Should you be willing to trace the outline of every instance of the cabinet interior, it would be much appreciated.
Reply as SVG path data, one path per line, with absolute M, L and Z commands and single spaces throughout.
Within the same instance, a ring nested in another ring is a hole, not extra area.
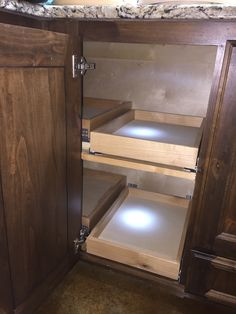
M 162 275 L 177 280 L 179 271 L 195 184 L 195 169 L 204 128 L 213 77 L 217 49 L 213 46 L 164 45 L 150 44 L 84 42 L 84 55 L 88 61 L 96 63 L 96 71 L 87 71 L 84 81 L 83 120 L 83 145 L 82 156 L 84 169 L 83 222 L 91 231 L 87 241 L 87 252 L 96 255 Z M 150 124 L 152 130 L 161 126 L 163 133 L 168 135 L 168 141 L 161 133 L 162 140 L 158 140 L 153 134 L 145 133 L 144 128 L 150 130 Z M 135 126 L 141 127 L 140 136 L 127 134 Z M 90 225 L 88 218 L 88 211 L 92 218 Z M 176 162 L 176 155 L 180 155 L 180 161 Z M 130 130 L 125 129 L 129 122 Z

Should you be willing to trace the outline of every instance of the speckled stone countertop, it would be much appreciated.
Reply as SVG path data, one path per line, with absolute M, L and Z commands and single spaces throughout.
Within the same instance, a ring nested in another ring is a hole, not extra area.
M 26 1 L 10 0 L 0 0 L 0 9 L 22 13 L 40 17 L 55 18 L 68 18 L 91 19 L 115 19 L 119 18 L 128 19 L 236 19 L 236 5 L 216 4 L 203 3 L 201 4 L 179 4 L 163 3 L 152 5 L 133 5 L 105 6 L 87 6 L 75 5 L 60 6 L 32 4 Z

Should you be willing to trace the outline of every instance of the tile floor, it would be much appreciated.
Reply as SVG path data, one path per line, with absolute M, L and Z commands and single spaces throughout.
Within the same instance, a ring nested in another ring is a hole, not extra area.
M 226 307 L 210 304 L 206 304 L 193 300 L 177 297 L 170 294 L 156 283 L 137 278 L 96 265 L 80 261 L 65 278 L 62 283 L 58 286 L 45 302 L 34 314 L 134 314 L 223 314 L 227 314 L 236 313 L 231 309 Z

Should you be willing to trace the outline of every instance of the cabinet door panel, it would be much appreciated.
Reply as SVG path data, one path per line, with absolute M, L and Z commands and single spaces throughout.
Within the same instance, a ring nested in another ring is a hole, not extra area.
M 187 290 L 193 293 L 204 295 L 210 299 L 229 304 L 236 304 L 235 282 L 236 276 L 235 270 L 236 258 L 236 42 L 228 42 L 226 51 L 225 60 L 227 65 L 223 74 L 223 82 L 219 97 L 220 105 L 209 166 L 203 199 L 199 211 L 198 219 L 195 223 L 195 227 L 194 238 L 192 246 L 192 258 L 190 265 L 186 286 Z M 199 251 L 196 254 L 195 249 Z
M 24 66 L 22 67 L 31 66 L 35 67 L 40 66 L 65 66 L 65 56 L 67 48 L 67 39 L 65 35 L 41 30 L 24 27 L 16 26 L 0 23 L 0 66 L 17 66 L 15 67 Z
M 67 211 L 66 188 L 66 155 L 64 77 L 64 69 L 45 69 L 19 68 L 21 69 L 0 69 L 0 84 L 1 88 L 0 101 L 1 163 L 2 181 L 8 239 L 10 260 L 16 305 L 20 303 L 33 288 L 42 281 L 49 272 L 53 270 L 66 254 L 67 250 Z
M 0 24 L 0 176 L 3 199 L 0 204 L 0 229 L 6 236 L 0 239 L 0 263 L 5 269 L 10 268 L 11 276 L 5 271 L 0 281 L 0 291 L 6 290 L 4 301 L 0 297 L 0 308 L 15 308 L 15 312 L 32 312 L 41 299 L 49 292 L 69 266 L 72 249 L 73 241 L 79 232 L 81 217 L 81 206 L 80 201 L 73 205 L 73 235 L 70 228 L 71 206 L 71 190 L 73 189 L 73 197 L 81 200 L 81 176 L 80 145 L 80 123 L 79 116 L 74 114 L 80 106 L 80 79 L 72 79 L 71 68 L 71 56 L 74 52 L 71 37 L 61 33 L 66 33 L 71 34 L 72 30 L 59 29 L 60 33 L 11 25 Z M 8 295 L 12 290 L 13 300 Z M 77 153 L 72 164 L 72 157 Z M 76 136 L 71 137 L 72 131 Z
M 235 261 L 217 256 L 205 254 L 201 252 L 194 251 L 192 255 L 192 261 L 191 261 L 193 270 L 190 275 L 188 279 L 188 284 L 191 288 L 191 292 L 195 294 L 199 294 L 211 300 L 228 305 L 236 306 L 236 273 L 235 269 L 236 263 Z
M 82 51 L 82 38 L 79 33 L 78 22 L 64 21 L 62 24 L 60 20 L 54 20 L 50 22 L 49 29 L 63 32 L 69 34 L 68 50 L 66 62 L 67 65 L 65 70 L 66 100 L 67 106 L 66 110 L 67 122 L 67 182 L 68 204 L 68 243 L 70 258 L 72 261 L 77 259 L 74 248 L 74 240 L 78 237 L 82 218 L 82 178 L 81 141 L 81 130 L 82 94 L 83 87 L 82 86 L 82 77 L 73 78 L 71 62 L 72 62 L 72 55 L 80 56 Z
M 220 107 L 211 156 L 206 184 L 204 193 L 204 197 L 201 205 L 199 217 L 195 232 L 194 247 L 207 251 L 220 256 L 236 259 L 236 175 L 236 46 L 234 42 L 229 42 L 226 52 L 226 56 L 228 64 L 220 97 Z
M 9 264 L 8 254 L 7 241 L 5 223 L 5 219 L 4 215 L 3 204 L 1 186 L 1 179 L 0 182 L 0 279 L 1 277 L 0 284 L 0 312 L 1 314 L 5 314 L 12 313 L 13 306 L 12 303 L 12 296 L 10 275 Z
M 231 258 L 236 258 L 236 46 L 232 44 L 231 51 L 230 62 L 228 74 L 219 122 L 215 142 L 213 153 L 214 159 L 211 168 L 212 173 L 218 182 L 219 187 L 222 191 L 222 200 L 219 205 L 220 213 L 214 245 L 214 250 L 216 254 Z

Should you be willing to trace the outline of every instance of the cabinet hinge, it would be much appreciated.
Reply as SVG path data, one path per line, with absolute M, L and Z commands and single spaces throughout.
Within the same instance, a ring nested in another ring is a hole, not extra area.
M 177 281 L 180 282 L 181 275 L 182 269 L 180 269 L 178 275 Z
M 79 75 L 80 75 L 84 76 L 87 70 L 95 70 L 95 63 L 88 63 L 84 57 L 83 56 L 79 57 L 76 55 L 72 55 L 72 77 L 75 78 L 79 77 Z
M 190 168 L 184 167 L 183 170 L 187 172 L 200 173 L 204 172 L 202 171 L 204 170 L 200 167 L 199 166 L 199 156 L 197 159 L 196 166 L 194 168 Z
M 80 248 L 84 243 L 89 234 L 89 228 L 83 225 L 82 226 L 80 230 L 79 237 L 78 237 L 73 241 L 74 245 L 74 253 L 77 254 L 78 254 Z

